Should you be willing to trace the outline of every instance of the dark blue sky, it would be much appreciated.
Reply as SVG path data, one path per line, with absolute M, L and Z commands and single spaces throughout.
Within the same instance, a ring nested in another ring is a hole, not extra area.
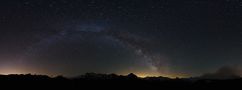
M 173 77 L 178 76 L 182 77 L 187 76 L 196 76 L 205 73 L 214 71 L 223 66 L 231 66 L 240 68 L 242 61 L 242 11 L 242 0 L 0 0 L 0 73 L 4 74 L 11 73 L 32 73 L 54 75 L 59 75 L 74 76 L 88 72 L 109 73 L 126 74 L 132 72 L 136 73 L 141 76 L 152 75 L 161 75 Z

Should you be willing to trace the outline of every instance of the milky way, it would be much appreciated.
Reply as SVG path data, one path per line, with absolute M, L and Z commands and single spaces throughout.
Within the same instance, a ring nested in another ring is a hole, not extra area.
M 57 33 L 47 37 L 41 39 L 39 42 L 35 43 L 28 47 L 28 48 L 25 52 L 24 58 L 22 59 L 25 59 L 29 57 L 33 57 L 37 55 L 41 54 L 41 52 L 46 53 L 49 48 L 52 45 L 56 44 L 60 42 L 67 43 L 73 42 L 77 42 L 77 43 L 82 40 L 86 40 L 86 38 L 89 38 L 94 36 L 95 38 L 106 37 L 110 37 L 108 38 L 114 40 L 115 41 L 111 43 L 116 43 L 122 45 L 127 48 L 130 49 L 134 50 L 133 53 L 134 53 L 143 58 L 144 58 L 144 61 L 140 61 L 143 63 L 148 66 L 148 68 L 152 71 L 162 74 L 169 74 L 168 71 L 168 62 L 167 58 L 166 58 L 159 53 L 153 53 L 153 51 L 149 49 L 154 43 L 150 40 L 152 39 L 142 37 L 131 33 L 130 32 L 120 31 L 111 30 L 111 28 L 104 28 L 106 27 L 96 25 L 89 24 L 87 25 L 83 25 L 73 26 L 73 27 L 66 30 L 63 30 Z M 42 51 L 45 50 L 47 51 Z
M 242 18 L 242 0 L 221 0 L 217 1 L 207 0 L 107 0 L 40 0 L 0 0 L 0 7 L 0 73 L 6 74 L 9 73 L 32 73 L 54 75 L 60 75 L 73 76 L 82 74 L 87 72 L 108 73 L 127 74 L 132 72 L 141 76 L 154 75 L 154 76 L 161 75 L 172 77 L 180 76 L 178 77 L 197 76 L 206 73 L 214 72 L 221 67 L 232 67 L 241 68 L 242 38 L 241 30 Z

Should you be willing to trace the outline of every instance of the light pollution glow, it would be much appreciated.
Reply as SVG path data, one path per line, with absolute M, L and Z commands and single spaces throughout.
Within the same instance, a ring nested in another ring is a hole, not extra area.
M 30 69 L 30 71 L 26 70 L 22 69 L 24 68 L 13 67 L 9 67 L 7 68 L 1 68 L 0 70 L 0 74 L 2 75 L 17 74 L 30 74 L 28 73 L 34 74 L 38 74 L 40 73 L 35 73 L 39 71 L 33 72 L 32 73 Z M 156 77 L 160 76 L 172 78 L 181 77 L 179 78 L 186 77 L 185 75 L 171 75 L 165 74 L 167 75 L 162 74 L 162 76 L 160 73 L 156 72 L 135 72 L 133 73 L 137 75 L 137 76 L 142 78 L 147 77 Z M 46 71 L 47 72 L 43 72 L 40 74 L 45 74 L 51 76 L 51 77 L 54 76 L 58 76 L 58 74 L 53 74 L 49 73 Z M 122 73 L 119 75 L 126 75 L 130 73 L 128 73 Z

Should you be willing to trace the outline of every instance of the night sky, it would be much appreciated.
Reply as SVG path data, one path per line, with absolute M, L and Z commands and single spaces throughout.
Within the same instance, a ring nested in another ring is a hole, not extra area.
M 0 0 L 0 74 L 23 73 L 72 76 L 83 74 L 88 72 L 105 73 L 127 74 L 132 72 L 140 76 L 155 76 L 159 75 L 171 77 L 180 77 L 197 76 L 209 72 L 213 72 L 222 67 L 226 66 L 242 68 L 242 0 Z

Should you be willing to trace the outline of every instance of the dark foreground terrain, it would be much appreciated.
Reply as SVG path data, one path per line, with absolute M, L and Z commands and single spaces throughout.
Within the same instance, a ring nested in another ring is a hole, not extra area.
M 87 74 L 74 78 L 65 78 L 61 76 L 54 77 L 50 77 L 43 75 L 33 75 L 29 74 L 21 75 L 0 75 L 0 82 L 1 88 L 8 88 L 4 90 L 6 90 L 15 88 L 18 89 L 28 89 L 37 90 L 35 89 L 47 90 L 51 89 L 58 90 L 58 89 L 65 90 L 82 90 L 99 89 L 97 90 L 106 89 L 111 89 L 115 90 L 118 89 L 123 89 L 127 90 L 132 89 L 138 90 L 136 89 L 148 89 L 146 90 L 157 89 L 164 90 L 177 89 L 181 90 L 182 89 L 228 89 L 235 90 L 236 87 L 237 89 L 238 90 L 242 90 L 237 88 L 242 88 L 242 79 L 240 78 L 228 79 L 224 80 L 218 79 L 210 79 L 192 78 L 188 78 L 178 79 L 180 78 L 172 79 L 164 77 L 152 77 L 140 78 L 133 74 L 130 74 L 126 76 L 122 76 L 113 74 L 103 74 L 87 73 Z

